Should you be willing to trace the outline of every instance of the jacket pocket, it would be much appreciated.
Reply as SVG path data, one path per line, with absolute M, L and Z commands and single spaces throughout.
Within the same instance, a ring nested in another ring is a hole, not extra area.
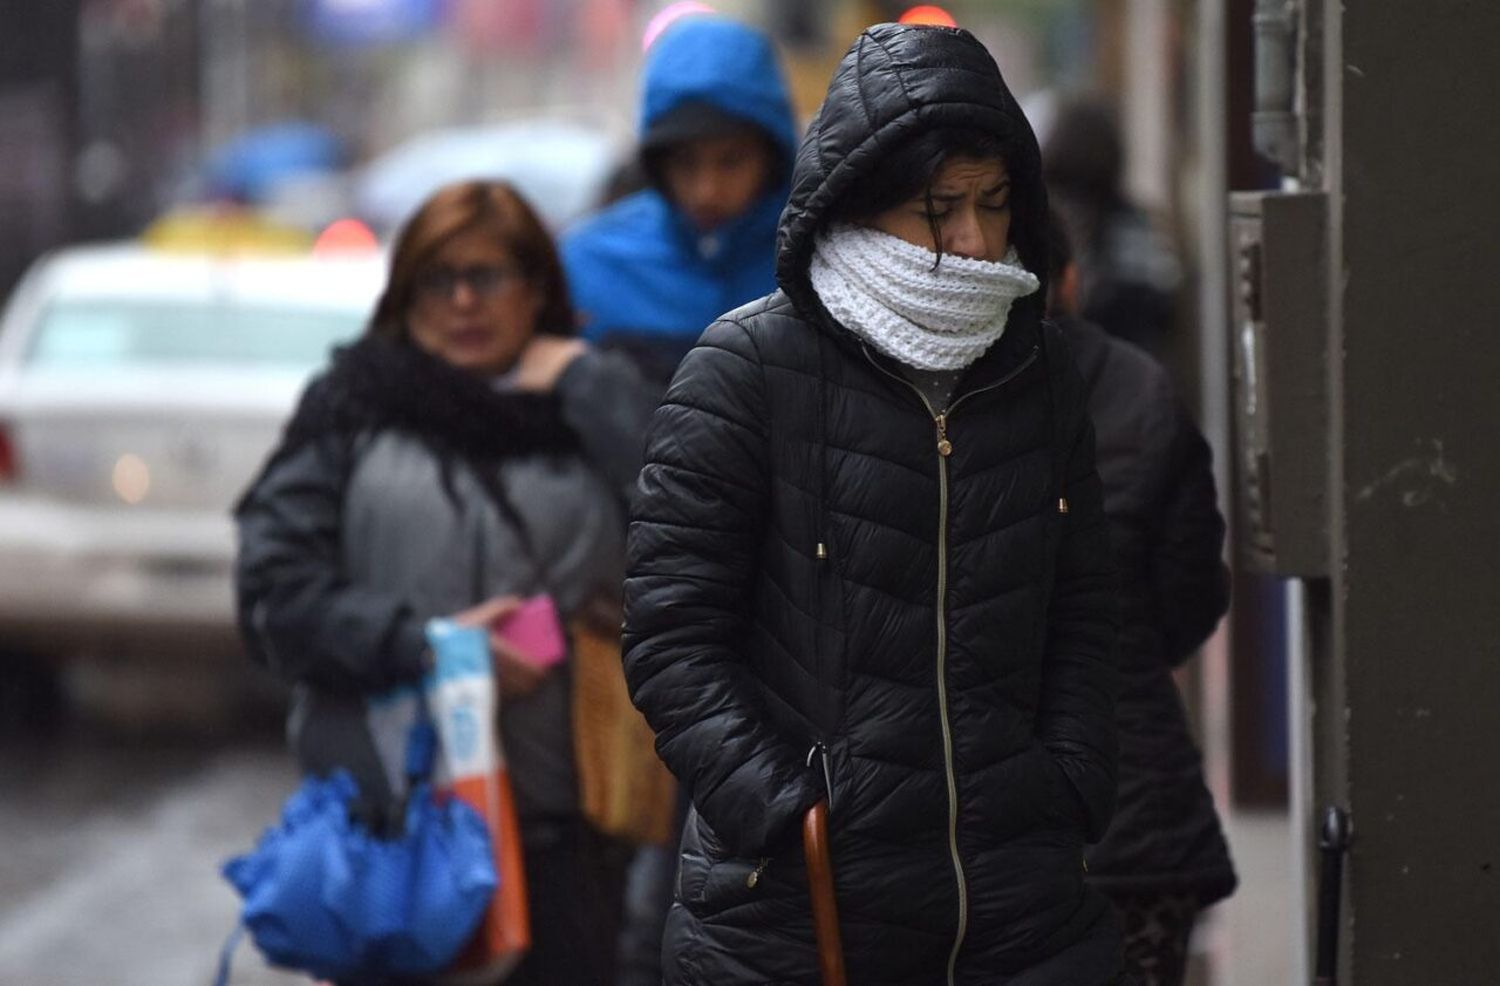
M 1029 762 L 1028 773 L 1032 790 L 1037 800 L 1037 824 L 1081 842 L 1087 823 L 1083 802 L 1066 772 L 1049 750 L 1040 741 L 1034 741 L 1024 754 Z
M 677 898 L 689 912 L 701 919 L 713 917 L 733 908 L 766 900 L 770 892 L 771 874 L 777 862 L 771 856 L 755 859 L 728 855 L 708 824 L 694 810 L 688 815 L 679 863 Z

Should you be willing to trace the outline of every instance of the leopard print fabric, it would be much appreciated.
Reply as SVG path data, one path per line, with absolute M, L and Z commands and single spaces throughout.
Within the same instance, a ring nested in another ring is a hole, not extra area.
M 1181 986 L 1185 977 L 1189 940 L 1199 907 L 1196 897 L 1190 894 L 1143 894 L 1117 896 L 1113 901 L 1120 915 L 1124 931 L 1124 962 L 1127 982 L 1142 986 Z

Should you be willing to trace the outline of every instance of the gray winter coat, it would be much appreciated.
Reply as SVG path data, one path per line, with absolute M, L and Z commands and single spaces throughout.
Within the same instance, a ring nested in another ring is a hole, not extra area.
M 391 793 L 365 724 L 365 696 L 420 676 L 424 661 L 423 624 L 498 595 L 552 593 L 565 622 L 593 602 L 617 600 L 623 564 L 624 491 L 634 476 L 651 395 L 624 358 L 598 354 L 582 356 L 565 373 L 553 398 L 497 393 L 483 383 L 470 387 L 412 348 L 367 340 L 343 353 L 332 370 L 310 387 L 284 441 L 236 509 L 240 540 L 236 585 L 242 625 L 252 653 L 296 686 L 288 732 L 304 771 L 349 767 L 373 804 L 383 803 Z M 533 694 L 505 701 L 500 730 L 523 824 L 573 816 L 577 805 L 569 712 L 570 676 L 566 662 Z

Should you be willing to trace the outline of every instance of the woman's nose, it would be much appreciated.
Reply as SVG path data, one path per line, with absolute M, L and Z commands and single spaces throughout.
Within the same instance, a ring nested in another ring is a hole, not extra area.
M 944 230 L 944 238 L 943 247 L 945 252 L 971 259 L 987 260 L 991 259 L 984 227 L 974 209 L 958 208 Z
M 478 293 L 468 278 L 460 277 L 455 282 L 449 297 L 450 302 L 454 308 L 465 309 L 472 307 L 478 300 Z

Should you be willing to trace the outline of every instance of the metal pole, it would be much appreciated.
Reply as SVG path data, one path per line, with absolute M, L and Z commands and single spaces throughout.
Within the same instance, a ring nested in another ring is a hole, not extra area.
M 1226 205 L 1228 188 L 1226 39 L 1227 35 L 1226 0 L 1199 0 L 1196 19 L 1195 88 L 1195 129 L 1199 178 L 1197 185 L 1198 333 L 1201 426 L 1214 454 L 1214 473 L 1222 512 L 1231 517 L 1228 316 L 1228 234 Z M 1230 794 L 1231 737 L 1229 636 L 1226 622 L 1205 647 L 1200 661 L 1200 716 L 1204 762 L 1209 784 L 1227 821 L 1233 809 Z
M 1288 918 L 1291 924 L 1291 968 L 1300 979 L 1310 967 L 1309 955 L 1313 929 L 1309 918 L 1313 891 L 1311 849 L 1313 844 L 1314 786 L 1312 716 L 1314 707 L 1307 620 L 1308 600 L 1305 583 L 1299 579 L 1288 579 L 1284 584 L 1286 612 L 1287 660 L 1287 706 L 1289 777 L 1288 791 L 1289 845 L 1291 882 Z
M 1169 57 L 1164 53 L 1168 42 L 1170 12 L 1166 0 L 1128 0 L 1126 8 L 1126 51 L 1124 66 L 1123 116 L 1127 141 L 1127 185 L 1133 197 L 1155 210 L 1171 209 L 1172 99 Z

